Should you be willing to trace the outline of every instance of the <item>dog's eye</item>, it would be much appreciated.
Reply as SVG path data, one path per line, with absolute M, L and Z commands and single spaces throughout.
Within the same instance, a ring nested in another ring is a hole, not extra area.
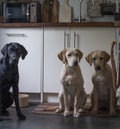
M 78 53 L 76 55 L 78 58 Z
M 11 47 L 10 51 L 14 51 L 13 47 L 12 49 Z
M 72 54 L 68 54 L 68 57 L 72 56 L 70 55 Z
M 18 49 L 15 51 L 18 53 L 20 53 L 20 50 Z
M 95 59 L 97 58 L 92 58 L 93 61 L 97 60 Z
M 105 58 L 101 57 L 100 56 L 100 60 L 103 60 Z

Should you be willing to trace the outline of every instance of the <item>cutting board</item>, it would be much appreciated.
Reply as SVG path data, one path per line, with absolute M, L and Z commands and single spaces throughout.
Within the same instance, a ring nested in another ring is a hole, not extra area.
M 68 1 L 69 0 L 64 0 L 64 2 L 61 6 L 60 4 L 59 11 L 59 22 L 71 22 L 72 16 L 72 8 L 69 6 Z
M 50 22 L 56 23 L 57 21 L 58 23 L 58 18 L 59 12 L 58 14 L 59 10 L 59 1 L 57 0 L 52 0 L 50 10 Z
M 49 22 L 49 7 L 50 9 L 49 4 L 49 0 L 45 0 L 43 3 L 43 8 L 42 21 L 45 22 Z

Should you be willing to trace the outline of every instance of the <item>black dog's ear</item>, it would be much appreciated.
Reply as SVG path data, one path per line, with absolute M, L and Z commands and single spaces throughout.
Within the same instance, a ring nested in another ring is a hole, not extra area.
M 1 53 L 4 54 L 2 55 L 6 57 L 8 52 L 7 53 L 8 44 L 7 44 L 2 48 Z
M 25 49 L 23 45 L 21 45 L 21 49 L 22 59 L 24 60 L 26 55 L 28 54 L 27 50 Z

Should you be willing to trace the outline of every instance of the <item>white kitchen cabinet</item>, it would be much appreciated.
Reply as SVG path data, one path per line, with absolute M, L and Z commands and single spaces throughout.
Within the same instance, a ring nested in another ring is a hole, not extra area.
M 87 93 L 90 93 L 93 87 L 91 82 L 91 78 L 92 76 L 93 70 L 90 66 L 87 62 L 86 63 L 85 57 L 92 51 L 100 49 L 98 50 L 104 50 L 108 52 L 109 53 L 110 53 L 111 45 L 111 44 L 115 37 L 115 33 L 113 32 L 115 32 L 114 28 L 98 27 L 99 28 L 95 27 L 96 28 L 72 28 L 71 31 L 71 41 L 72 47 L 79 48 L 83 53 L 83 57 L 80 63 L 80 64 L 84 79 L 84 86 Z
M 60 71 L 62 67 L 62 63 L 57 57 L 58 52 L 59 52 L 64 48 L 76 48 L 80 49 L 83 53 L 83 57 L 80 63 L 80 64 L 84 79 L 84 86 L 87 93 L 89 93 L 91 92 L 93 87 L 91 81 L 91 77 L 93 72 L 93 68 L 91 68 L 89 64 L 86 62 L 85 58 L 91 51 L 98 50 L 98 49 L 108 51 L 106 52 L 110 53 L 111 44 L 114 39 L 115 36 L 114 31 L 115 31 L 113 27 L 109 28 L 103 27 L 87 28 L 78 27 L 80 28 L 71 28 L 67 27 L 69 28 L 45 28 L 44 33 L 44 92 L 52 93 L 57 92 L 58 94 L 60 87 L 61 89 L 60 78 Z
M 14 42 L 18 42 L 24 46 L 28 51 L 28 54 L 23 62 L 20 58 L 19 67 L 20 79 L 19 86 L 20 92 L 35 93 L 42 93 L 41 96 L 41 102 L 42 102 L 44 98 L 43 93 L 58 93 L 61 88 L 60 79 L 60 74 L 62 66 L 62 62 L 59 60 L 57 56 L 59 52 L 65 48 L 79 48 L 83 53 L 83 57 L 80 63 L 80 64 L 84 79 L 84 86 L 87 93 L 90 93 L 93 87 L 92 88 L 91 78 L 93 71 L 93 70 L 87 62 L 86 63 L 85 57 L 92 51 L 98 49 L 105 50 L 110 53 L 111 44 L 114 39 L 115 35 L 114 32 L 114 28 L 100 27 L 88 28 L 77 27 L 79 28 L 61 27 L 47 27 L 43 28 L 0 28 L 0 45 L 1 49 L 6 43 Z
M 62 67 L 62 63 L 58 58 L 57 56 L 59 52 L 63 50 L 65 47 L 69 47 L 70 46 L 69 42 L 70 44 L 69 38 L 70 38 L 67 32 L 69 32 L 70 31 L 66 28 L 44 28 L 44 87 L 43 91 L 45 92 L 52 93 L 58 93 L 61 87 L 60 80 L 60 72 Z
M 28 53 L 28 54 L 25 59 L 25 60 L 20 59 L 19 64 L 19 72 L 20 76 L 19 87 L 20 92 L 35 93 L 40 93 L 40 88 L 42 84 L 42 77 L 43 71 L 42 71 L 43 53 L 43 29 L 41 28 L 0 28 L 0 40 L 1 48 L 7 43 L 13 42 L 17 42 L 21 44 L 27 49 Z

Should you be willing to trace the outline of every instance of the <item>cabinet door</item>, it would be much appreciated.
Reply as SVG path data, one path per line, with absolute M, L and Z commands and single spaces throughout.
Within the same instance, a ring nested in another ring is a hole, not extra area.
M 60 88 L 61 88 L 60 79 L 60 74 L 62 66 L 62 62 L 59 60 L 57 56 L 60 51 L 64 49 L 64 47 L 66 47 L 66 44 L 69 44 L 68 41 L 69 34 L 68 36 L 67 34 L 67 30 L 63 28 L 45 28 L 44 31 L 44 92 L 53 93 L 58 93 Z M 70 45 L 67 45 L 68 46 Z
M 72 40 L 72 47 L 79 48 L 83 53 L 83 57 L 80 63 L 80 64 L 84 79 L 84 83 L 85 89 L 87 92 L 88 93 L 90 93 L 91 92 L 93 87 L 91 82 L 91 78 L 92 76 L 93 70 L 90 66 L 87 62 L 86 63 L 85 57 L 92 51 L 100 49 L 98 50 L 104 50 L 108 52 L 109 53 L 110 53 L 111 45 L 112 41 L 113 41 L 115 36 L 114 33 L 114 28 L 73 28 L 71 32 L 72 32 L 71 36 Z
M 2 28 L 4 29 L 0 29 L 0 34 L 1 32 L 0 38 L 1 48 L 7 43 L 13 42 L 17 42 L 21 44 L 27 49 L 28 53 L 28 54 L 25 59 L 25 60 L 20 59 L 19 64 L 19 76 L 20 74 L 19 88 L 20 92 L 38 93 L 40 93 L 40 88 L 42 76 L 41 74 L 42 72 L 41 73 L 42 62 L 41 64 L 42 59 L 42 55 L 43 49 L 42 50 L 43 40 L 43 33 L 42 28 L 13 28 L 15 29 L 9 28 Z

